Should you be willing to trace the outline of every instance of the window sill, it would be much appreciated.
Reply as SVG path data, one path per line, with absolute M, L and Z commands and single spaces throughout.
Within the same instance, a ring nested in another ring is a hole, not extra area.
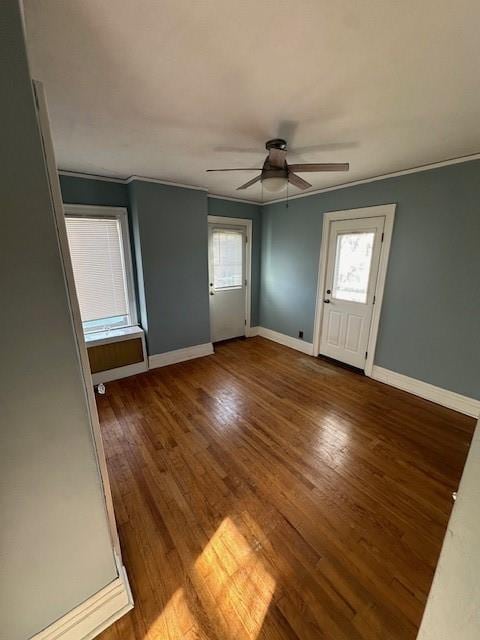
M 86 346 L 88 347 L 126 340 L 136 337 L 144 337 L 144 332 L 142 328 L 138 326 L 131 326 L 104 331 L 85 334 L 84 339 L 85 337 Z

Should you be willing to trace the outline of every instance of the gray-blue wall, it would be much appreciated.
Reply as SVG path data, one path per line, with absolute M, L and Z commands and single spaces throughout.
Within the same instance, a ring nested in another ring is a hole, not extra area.
M 261 245 L 261 209 L 260 205 L 209 197 L 208 200 L 208 214 L 213 215 L 252 220 L 252 266 L 251 299 L 251 326 L 257 326 L 259 322 L 260 296 Z
M 472 161 L 291 200 L 287 209 L 284 202 L 265 206 L 262 211 L 262 248 L 260 314 L 260 325 L 295 337 L 301 329 L 307 341 L 312 341 L 323 212 L 392 203 L 397 204 L 394 230 L 375 360 L 377 365 L 474 398 L 480 398 L 480 161 Z
M 205 191 L 181 188 L 144 181 L 136 180 L 128 185 L 135 246 L 135 256 L 139 280 L 142 284 L 140 302 L 142 325 L 146 331 L 149 354 L 154 355 L 177 349 L 210 342 L 209 302 L 208 289 L 208 254 L 207 195 Z
M 109 206 L 129 207 L 128 189 L 127 184 L 99 179 L 85 178 L 77 176 L 60 175 L 60 180 L 63 202 L 70 204 Z
M 18 3 L 12 0 L 0 3 L 0 75 L 4 89 L 0 103 L 0 173 L 1 230 L 0 237 L 0 287 L 3 303 L 0 310 L 0 637 L 10 640 L 24 640 L 30 638 L 102 589 L 117 576 L 89 417 L 88 407 L 68 301 L 40 135 L 38 128 Z
M 208 262 L 207 214 L 252 220 L 252 265 L 251 324 L 256 327 L 259 317 L 261 225 L 260 209 L 258 205 L 207 197 L 205 192 L 138 180 L 129 185 L 100 179 L 60 175 L 63 203 L 128 207 L 139 316 L 147 335 L 149 355 L 211 341 L 205 330 L 205 322 L 209 323 L 208 308 L 208 272 L 205 276 L 205 266 Z M 170 275 L 162 281 L 165 273 Z M 193 295 L 188 299 L 187 291 Z

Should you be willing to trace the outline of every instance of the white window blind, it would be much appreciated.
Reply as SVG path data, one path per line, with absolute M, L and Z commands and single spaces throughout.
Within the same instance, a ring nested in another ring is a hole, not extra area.
M 86 332 L 100 330 L 111 327 L 125 326 L 130 324 L 128 294 L 120 219 L 105 217 L 84 217 L 66 216 L 66 226 L 77 293 L 83 325 Z
M 215 229 L 213 232 L 212 242 L 213 246 L 213 264 L 214 286 L 215 289 L 238 287 L 242 287 L 243 277 L 243 265 L 242 261 L 244 236 L 242 232 L 230 230 Z

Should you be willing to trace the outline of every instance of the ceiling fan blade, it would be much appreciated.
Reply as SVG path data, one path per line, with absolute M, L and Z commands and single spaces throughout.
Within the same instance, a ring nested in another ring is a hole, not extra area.
M 269 148 L 269 152 L 268 161 L 271 167 L 279 168 L 283 169 L 285 165 L 286 155 L 286 149 Z
M 242 190 L 247 188 L 251 186 L 257 182 L 261 180 L 261 174 L 260 174 L 239 187 L 237 187 L 237 190 Z
M 304 190 L 312 186 L 311 184 L 299 176 L 289 171 L 288 176 L 288 181 L 295 186 L 303 190 Z
M 251 168 L 233 168 L 213 169 L 208 169 L 205 171 L 210 172 L 215 172 L 236 171 L 261 171 L 261 169 L 259 168 L 253 168 L 249 167 Z
M 349 171 L 349 163 L 306 163 L 304 164 L 289 164 L 289 168 L 291 171 L 302 172 L 317 172 L 340 171 Z

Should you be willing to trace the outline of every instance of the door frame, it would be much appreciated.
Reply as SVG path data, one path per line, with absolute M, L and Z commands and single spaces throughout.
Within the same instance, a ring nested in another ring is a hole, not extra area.
M 320 345 L 323 316 L 323 302 L 326 279 L 326 271 L 331 222 L 342 220 L 352 220 L 383 216 L 385 220 L 377 279 L 374 293 L 375 297 L 375 303 L 373 307 L 367 350 L 368 354 L 365 363 L 364 371 L 366 376 L 371 377 L 374 361 L 385 284 L 392 237 L 395 214 L 396 204 L 385 204 L 340 211 L 324 212 L 319 263 L 313 339 L 313 354 L 316 358 L 320 353 Z
M 251 274 L 252 252 L 252 219 L 208 215 L 208 224 L 215 224 L 240 227 L 241 226 L 245 227 L 246 238 L 245 265 L 245 276 L 246 280 L 245 293 L 245 319 L 246 317 L 245 334 L 246 337 L 253 335 L 251 329 Z M 210 249 L 208 246 L 208 253 Z
M 65 283 L 72 324 L 81 371 L 83 386 L 89 412 L 89 419 L 101 483 L 105 500 L 105 507 L 112 545 L 117 564 L 122 565 L 122 557 L 114 510 L 112 495 L 105 454 L 95 398 L 92 378 L 81 319 L 80 309 L 76 293 L 75 284 L 66 229 L 65 214 L 50 127 L 50 121 L 44 86 L 42 82 L 33 79 L 32 84 L 37 107 L 37 121 L 43 147 L 57 237 L 63 266 Z M 123 575 L 119 568 L 119 576 Z

